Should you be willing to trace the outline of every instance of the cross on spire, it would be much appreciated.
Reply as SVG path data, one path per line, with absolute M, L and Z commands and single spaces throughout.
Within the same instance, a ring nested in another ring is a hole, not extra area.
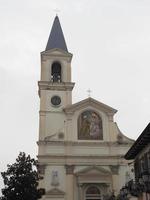
M 56 16 L 53 23 L 49 38 L 47 44 L 45 51 L 46 49 L 46 51 L 57 48 L 57 49 L 61 49 L 67 52 L 68 52 L 68 51 L 65 40 L 62 29 L 60 23 L 58 16 L 56 14 Z
M 56 13 L 56 17 L 60 11 L 57 7 L 56 9 L 52 10 Z
M 91 94 L 92 92 L 89 88 L 87 91 L 88 95 L 88 97 L 91 97 Z

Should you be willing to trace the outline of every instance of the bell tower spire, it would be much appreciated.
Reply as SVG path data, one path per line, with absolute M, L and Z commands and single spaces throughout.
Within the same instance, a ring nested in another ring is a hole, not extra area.
M 72 91 L 74 87 L 74 83 L 71 80 L 71 66 L 72 54 L 68 52 L 62 29 L 60 23 L 58 16 L 56 16 L 54 20 L 50 34 L 45 51 L 41 52 L 41 78 L 38 84 L 39 88 L 40 104 L 40 138 L 44 138 L 58 131 L 64 124 L 65 119 L 64 118 L 65 114 L 63 109 L 67 106 L 72 105 Z M 48 121 L 55 121 L 56 123 L 49 125 Z M 59 124 L 56 122 L 59 121 Z
M 47 51 L 48 50 L 56 48 L 61 49 L 67 52 L 68 52 L 67 46 L 65 40 L 61 26 L 59 19 L 60 18 L 56 15 L 55 19 L 54 20 L 53 24 L 49 37 L 46 48 L 45 50 Z

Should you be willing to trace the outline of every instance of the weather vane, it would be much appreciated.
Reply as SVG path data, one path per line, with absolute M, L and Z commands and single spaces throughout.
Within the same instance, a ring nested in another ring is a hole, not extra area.
M 56 8 L 57 9 L 52 10 L 56 13 L 57 16 L 58 14 L 60 11 L 60 10 Z
M 91 97 L 91 94 L 92 92 L 89 88 L 87 91 L 88 95 L 88 97 Z

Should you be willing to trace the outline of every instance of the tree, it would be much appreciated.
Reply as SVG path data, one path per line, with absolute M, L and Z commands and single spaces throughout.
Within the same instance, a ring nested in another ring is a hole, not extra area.
M 38 164 L 36 160 L 30 157 L 30 155 L 26 156 L 27 155 L 23 152 L 20 152 L 18 157 L 17 158 L 15 163 L 11 165 L 7 165 L 7 171 L 1 173 L 3 180 L 4 184 L 4 188 L 2 190 L 2 195 L 0 198 L 0 200 L 36 200 L 40 198 L 41 198 L 44 193 L 44 189 L 39 189 L 38 186 L 38 181 L 41 179 L 38 174 L 37 169 L 37 164 Z

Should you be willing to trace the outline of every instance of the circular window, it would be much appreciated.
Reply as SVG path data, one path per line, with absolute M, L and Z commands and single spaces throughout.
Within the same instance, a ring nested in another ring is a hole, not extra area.
M 51 101 L 52 105 L 56 106 L 60 105 L 61 101 L 61 98 L 58 96 L 53 96 L 51 99 Z

